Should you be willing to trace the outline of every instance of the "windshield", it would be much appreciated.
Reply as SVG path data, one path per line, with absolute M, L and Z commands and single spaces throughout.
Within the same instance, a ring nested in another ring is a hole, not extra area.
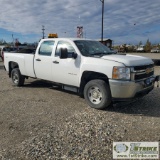
M 77 40 L 75 41 L 74 41 L 79 50 L 83 56 L 93 56 L 97 55 L 101 56 L 109 54 L 112 54 L 113 53 L 108 47 L 97 41 L 87 40 Z

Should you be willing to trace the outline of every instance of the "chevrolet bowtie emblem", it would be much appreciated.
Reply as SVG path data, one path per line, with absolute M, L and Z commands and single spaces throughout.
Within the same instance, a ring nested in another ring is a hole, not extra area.
M 144 71 L 146 71 L 146 74 L 148 74 L 153 70 L 150 68 L 148 68 Z

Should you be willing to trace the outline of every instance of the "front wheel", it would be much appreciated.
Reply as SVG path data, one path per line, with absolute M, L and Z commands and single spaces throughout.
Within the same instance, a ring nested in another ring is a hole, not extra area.
M 17 68 L 16 68 L 11 71 L 11 75 L 12 81 L 15 86 L 22 86 L 24 83 L 25 77 L 22 75 L 21 74 L 19 69 Z
M 104 109 L 110 106 L 111 102 L 111 94 L 109 86 L 105 81 L 101 80 L 93 80 L 89 81 L 85 86 L 84 91 L 84 96 L 88 104 L 92 107 L 96 109 Z

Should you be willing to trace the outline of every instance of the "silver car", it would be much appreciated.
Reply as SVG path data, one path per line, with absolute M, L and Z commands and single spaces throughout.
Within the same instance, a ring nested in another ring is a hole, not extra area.
M 151 53 L 160 53 L 160 49 L 156 48 L 152 48 L 154 49 L 151 49 Z

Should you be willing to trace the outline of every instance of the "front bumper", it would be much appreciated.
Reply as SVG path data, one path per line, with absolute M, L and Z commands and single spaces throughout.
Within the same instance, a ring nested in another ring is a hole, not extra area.
M 159 76 L 155 76 L 148 78 L 148 79 L 137 82 L 131 81 L 123 81 L 110 79 L 109 81 L 111 92 L 111 96 L 112 94 L 113 101 L 124 101 L 132 99 L 137 97 L 141 97 L 147 94 L 152 90 L 153 90 L 154 86 L 154 82 L 159 80 Z

